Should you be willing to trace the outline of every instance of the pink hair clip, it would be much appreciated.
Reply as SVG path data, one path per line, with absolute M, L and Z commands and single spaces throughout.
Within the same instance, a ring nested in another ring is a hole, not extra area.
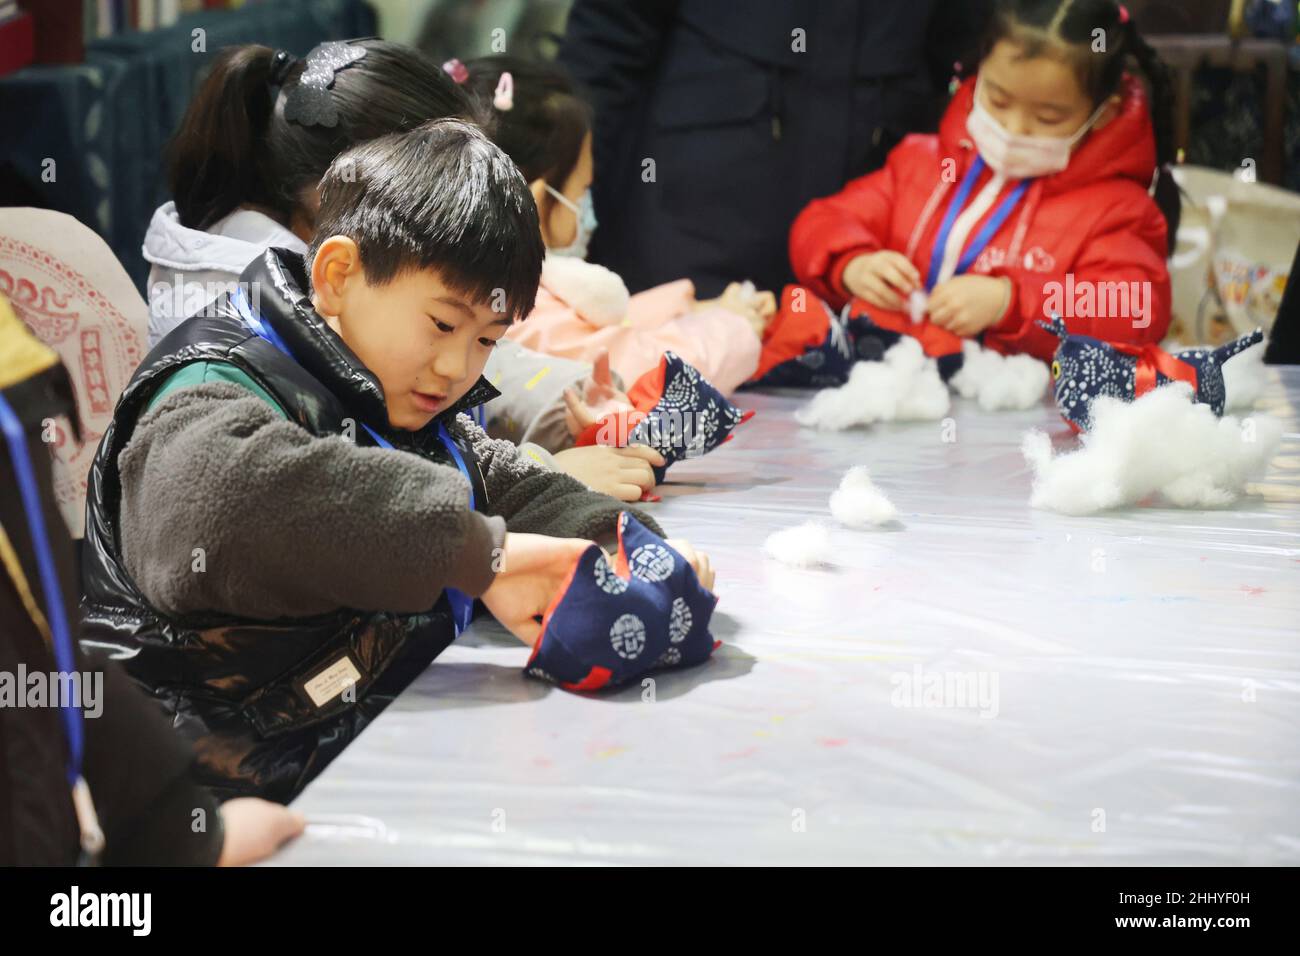
M 441 67 L 457 85 L 462 85 L 468 80 L 468 71 L 464 64 L 457 58 L 452 58 L 445 62 Z
M 514 89 L 512 76 L 508 71 L 502 73 L 495 91 L 493 103 L 498 110 L 507 111 L 513 109 L 513 95 Z
M 1121 24 L 1128 24 L 1130 21 L 1130 14 L 1128 8 L 1124 5 L 1120 3 L 1119 8 L 1120 20 Z

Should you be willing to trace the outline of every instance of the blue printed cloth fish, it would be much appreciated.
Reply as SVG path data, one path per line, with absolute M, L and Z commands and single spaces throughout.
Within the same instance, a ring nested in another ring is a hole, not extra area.
M 689 666 L 705 661 L 717 646 L 708 627 L 718 598 L 704 588 L 683 556 L 624 511 L 619 517 L 619 550 L 612 561 L 594 544 L 580 556 L 566 585 L 544 616 L 541 633 L 524 671 L 530 676 L 552 682 L 570 691 L 589 691 L 618 686 L 658 670 Z
M 1216 415 L 1222 416 L 1227 398 L 1223 372 L 1224 362 L 1263 341 L 1263 331 L 1258 329 L 1218 348 L 1195 348 L 1169 353 L 1154 345 L 1139 346 L 1108 342 L 1088 336 L 1070 334 L 1061 318 L 1055 317 L 1052 322 L 1039 323 L 1060 339 L 1051 368 L 1056 402 L 1063 418 L 1076 430 L 1087 431 L 1091 425 L 1091 402 L 1100 395 L 1131 401 L 1154 388 L 1175 381 L 1183 381 L 1192 387 L 1195 400 L 1210 406 Z
M 726 399 L 699 371 L 669 350 L 664 353 L 657 368 L 640 377 L 627 394 L 637 411 L 614 413 L 589 426 L 575 440 L 577 445 L 610 444 L 620 447 L 636 443 L 648 445 L 663 454 L 665 465 L 652 467 L 656 483 L 662 482 L 668 467 L 685 458 L 699 457 L 710 452 L 729 439 L 734 429 L 752 417 L 753 411 L 743 411 Z

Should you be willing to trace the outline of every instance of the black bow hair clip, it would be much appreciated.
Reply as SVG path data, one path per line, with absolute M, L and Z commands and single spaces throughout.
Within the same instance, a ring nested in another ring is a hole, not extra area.
M 305 67 L 293 89 L 288 91 L 284 111 L 285 119 L 306 126 L 319 125 L 328 128 L 336 127 L 338 120 L 338 111 L 329 93 L 338 72 L 365 57 L 367 49 L 350 41 L 334 41 L 319 44 L 306 56 Z

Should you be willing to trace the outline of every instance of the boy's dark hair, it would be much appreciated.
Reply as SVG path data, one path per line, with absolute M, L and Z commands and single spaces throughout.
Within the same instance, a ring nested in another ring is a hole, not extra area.
M 407 270 L 435 270 L 449 287 L 479 305 L 488 304 L 517 320 L 533 310 L 544 254 L 535 202 L 517 167 L 476 127 L 461 120 L 433 121 L 406 133 L 387 135 L 355 147 L 337 157 L 323 177 L 317 228 L 307 256 L 309 268 L 322 242 L 333 235 L 345 235 L 357 243 L 366 280 L 381 286 Z
M 302 203 L 302 190 L 314 187 L 335 157 L 346 148 L 379 136 L 408 130 L 424 122 L 449 117 L 477 119 L 474 102 L 431 58 L 411 48 L 380 39 L 350 41 L 366 50 L 366 56 L 336 73 L 327 93 L 338 117 L 335 126 L 307 125 L 285 118 L 285 102 L 297 87 L 306 64 L 296 62 L 277 85 L 273 72 L 275 51 L 266 46 L 244 45 L 222 51 L 193 98 L 167 151 L 167 177 L 182 225 L 203 230 L 241 206 L 261 207 L 286 223 Z
M 1181 195 L 1169 170 L 1176 161 L 1174 114 L 1176 94 L 1170 72 L 1153 47 L 1143 38 L 1132 16 L 1115 0 L 999 0 L 983 45 L 981 60 L 1001 39 L 1019 44 L 1028 58 L 1052 53 L 1054 48 L 1063 52 L 1075 69 L 1082 86 L 1097 106 L 1120 90 L 1125 71 L 1132 62 L 1144 76 L 1150 89 L 1150 109 L 1156 140 L 1158 178 L 1154 197 L 1169 226 L 1169 249 L 1172 254 L 1181 213 Z M 1094 52 L 1095 30 L 1105 33 L 1104 51 Z
M 467 87 L 477 102 L 477 115 L 481 116 L 486 131 L 517 165 L 529 183 L 540 179 L 560 192 L 577 164 L 584 139 L 592 126 L 592 108 L 580 95 L 574 82 L 560 66 L 551 62 L 526 60 L 512 56 L 501 55 L 473 59 L 466 64 L 468 74 Z M 510 72 L 513 83 L 513 104 L 508 111 L 493 107 L 495 91 L 503 72 Z M 548 193 L 543 201 L 544 206 L 554 201 Z

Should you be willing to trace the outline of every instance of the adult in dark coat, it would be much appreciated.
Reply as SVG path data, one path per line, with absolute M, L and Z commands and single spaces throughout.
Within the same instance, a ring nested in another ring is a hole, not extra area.
M 728 282 L 751 277 L 760 288 L 777 289 L 792 279 L 787 256 L 787 232 L 795 216 L 811 199 L 836 192 L 849 180 L 879 167 L 890 148 L 908 132 L 934 128 L 955 63 L 974 46 L 992 7 L 991 0 L 845 0 L 815 3 L 781 0 L 575 0 L 559 59 L 586 87 L 596 109 L 594 199 L 599 223 L 589 258 L 618 272 L 633 292 L 684 276 L 695 280 L 700 297 L 716 296 Z

